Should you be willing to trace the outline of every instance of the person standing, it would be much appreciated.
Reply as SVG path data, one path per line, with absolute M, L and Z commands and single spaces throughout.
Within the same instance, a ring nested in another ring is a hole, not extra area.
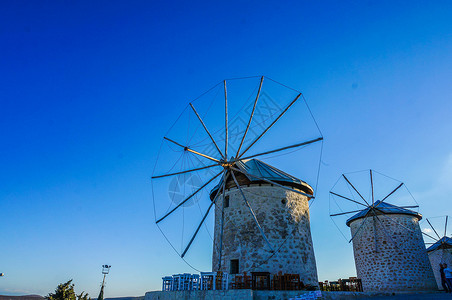
M 445 268 L 443 269 L 445 276 L 446 282 L 448 287 L 449 293 L 452 293 L 452 269 L 447 266 L 447 264 L 443 264 L 443 265 Z
M 441 262 L 439 265 L 440 269 L 441 283 L 443 288 L 446 293 L 450 292 L 449 291 L 449 289 L 446 282 L 445 272 L 444 271 L 445 267 Z

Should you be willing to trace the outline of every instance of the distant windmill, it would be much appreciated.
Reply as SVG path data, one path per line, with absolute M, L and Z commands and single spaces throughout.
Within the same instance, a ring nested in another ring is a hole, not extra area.
M 102 265 L 102 269 L 103 279 L 101 289 L 98 297 L 97 300 L 103 300 L 104 298 L 103 293 L 104 295 L 104 289 L 106 276 L 109 272 L 109 270 L 111 267 L 111 265 Z
M 344 188 L 340 191 L 336 190 L 341 186 L 335 186 L 330 192 L 335 204 L 339 199 L 343 201 L 342 209 L 338 204 L 339 212 L 329 214 L 332 218 L 354 214 L 344 222 L 350 228 L 351 238 L 349 242 L 353 242 L 353 248 L 357 273 L 362 282 L 364 291 L 380 291 L 431 290 L 436 288 L 433 273 L 426 252 L 419 222 L 422 218 L 421 214 L 409 209 L 419 207 L 405 203 L 412 197 L 410 192 L 406 198 L 401 194 L 404 184 L 387 176 L 371 170 L 361 171 L 349 174 L 356 174 L 354 180 L 347 173 L 341 176 L 340 181 Z M 351 203 L 355 208 L 344 210 L 346 203 Z M 388 203 L 387 200 L 404 203 L 400 206 Z M 370 194 L 366 198 L 365 190 Z M 417 283 L 413 287 L 413 282 Z M 360 184 L 359 188 L 356 183 Z
M 446 263 L 449 267 L 452 266 L 452 238 L 447 236 L 448 216 L 445 216 L 444 229 L 444 235 L 441 237 L 431 222 L 433 218 L 426 219 L 426 221 L 437 237 L 423 233 L 435 242 L 425 242 L 426 246 L 429 245 L 427 251 L 434 273 L 439 289 L 442 289 L 441 278 L 439 264 L 443 264 Z

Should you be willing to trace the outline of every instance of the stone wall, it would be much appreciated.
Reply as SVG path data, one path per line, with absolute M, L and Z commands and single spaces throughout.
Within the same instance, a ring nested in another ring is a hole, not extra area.
M 441 282 L 440 269 L 439 264 L 441 263 L 445 263 L 450 267 L 452 267 L 452 248 L 448 248 L 450 249 L 439 249 L 432 251 L 428 252 L 428 256 L 432 267 L 437 285 L 440 290 L 444 290 L 443 289 Z
M 371 291 L 417 291 L 436 290 L 437 288 L 432 269 L 428 258 L 417 216 L 398 214 L 387 214 L 385 215 L 378 215 L 378 219 L 372 216 L 355 220 L 350 225 L 352 236 L 362 227 L 353 240 L 353 246 L 357 276 L 362 279 L 363 288 L 364 292 Z
M 219 268 L 219 254 L 223 198 L 220 194 L 215 210 L 215 231 L 212 267 L 214 271 L 223 271 L 230 272 L 230 260 L 239 260 L 239 272 L 265 271 L 276 275 L 279 271 L 283 273 L 299 274 L 304 284 L 318 285 L 316 265 L 311 236 L 310 227 L 308 197 L 299 194 L 276 186 L 256 184 L 242 187 L 243 191 L 275 253 L 271 251 L 261 234 L 242 196 L 237 188 L 227 189 L 225 195 L 229 197 L 229 207 L 224 208 L 223 237 L 221 263 L 221 268 Z

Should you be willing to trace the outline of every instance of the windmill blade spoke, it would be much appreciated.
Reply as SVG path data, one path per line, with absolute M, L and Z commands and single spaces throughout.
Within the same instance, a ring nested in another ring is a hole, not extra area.
M 221 269 L 222 253 L 223 235 L 224 229 L 224 215 L 225 191 L 226 181 L 228 178 L 228 173 L 226 176 L 226 171 L 224 171 L 222 189 L 222 195 L 223 199 L 222 212 L 221 210 L 222 215 L 221 220 L 220 237 L 219 256 L 219 265 L 218 269 L 220 270 Z
M 372 171 L 370 168 L 370 178 L 371 184 L 372 200 L 372 205 L 374 205 L 374 191 L 373 178 Z
M 274 251 L 263 230 L 259 223 L 255 214 L 245 196 L 242 189 L 238 183 L 233 171 L 232 171 L 229 173 L 233 176 L 232 177 L 244 200 L 246 205 L 248 208 L 252 216 L 264 239 L 271 250 L 272 251 Z
M 402 224 L 394 220 L 390 217 L 388 216 L 383 212 L 377 209 L 375 209 L 382 213 L 380 215 L 384 216 L 385 217 L 391 221 L 392 222 L 396 224 L 409 231 L 414 232 L 412 229 L 408 228 Z
M 161 218 L 155 222 L 157 224 L 163 220 L 184 204 L 194 196 L 206 186 L 221 174 L 224 172 L 222 171 L 216 175 L 209 180 L 194 192 L 181 202 L 175 207 Z
M 181 255 L 182 259 L 183 258 L 189 249 L 199 231 L 204 222 L 208 215 L 213 205 L 215 204 L 219 194 L 217 193 L 209 206 L 206 212 L 201 221 L 190 240 L 188 244 Z M 224 185 L 224 182 L 223 183 Z
M 226 161 L 228 158 L 228 108 L 227 93 L 226 80 L 224 80 L 224 86 L 225 104 L 225 153 L 224 157 Z
M 417 208 L 420 206 L 418 205 L 415 205 L 411 206 L 398 206 L 401 208 Z
M 233 162 L 254 158 L 258 156 L 260 156 L 278 152 L 289 149 L 303 146 L 311 144 L 323 140 L 323 137 L 321 137 L 301 143 L 296 144 L 289 146 L 284 147 L 273 150 L 268 151 L 253 155 L 242 158 L 240 158 L 233 160 Z
M 383 202 L 390 196 L 400 188 L 403 184 L 402 182 L 399 186 L 398 186 L 391 192 L 385 197 L 381 200 L 381 201 L 377 206 L 381 204 Z
M 184 257 L 186 253 L 189 249 L 199 231 L 206 218 L 209 213 L 211 208 L 214 204 L 213 200 L 212 202 L 209 206 L 206 212 L 196 230 L 189 242 L 185 249 L 181 255 L 182 259 Z
M 192 149 L 187 146 L 184 146 L 169 138 L 165 137 L 164 138 L 164 139 L 169 141 L 179 146 L 180 147 L 184 148 L 185 151 L 189 151 L 190 152 L 198 155 L 208 159 L 214 161 L 218 163 L 222 163 L 219 160 L 209 156 L 196 151 Z
M 152 176 L 151 179 L 156 179 L 161 178 L 178 175 L 181 174 L 192 172 L 201 170 L 218 166 L 221 166 L 221 164 L 219 163 L 215 164 L 214 164 L 201 167 L 193 169 L 187 170 L 182 171 L 173 173 L 160 175 L 156 176 Z
M 395 247 L 398 248 L 398 247 L 393 238 L 389 234 L 386 230 L 384 225 L 383 223 L 375 212 L 372 209 L 372 211 L 376 218 L 380 223 L 383 230 L 383 231 L 387 237 L 391 240 Z
M 367 220 L 368 218 L 367 214 L 366 214 L 363 221 L 362 222 L 359 228 L 358 229 L 352 237 L 349 242 L 349 243 L 353 241 L 353 240 L 357 235 L 360 231 Z
M 240 144 L 236 153 L 236 157 L 239 157 L 239 154 L 244 141 L 250 126 L 254 113 L 256 107 L 260 94 L 264 78 L 264 76 L 262 76 L 260 82 L 258 90 L 254 103 L 252 111 L 245 131 Z
M 353 210 L 355 211 L 350 211 L 341 213 L 331 214 L 330 217 L 338 216 L 348 214 L 363 211 L 361 210 Z
M 378 247 L 377 238 L 377 228 L 375 218 L 375 212 L 374 215 L 372 218 L 373 227 L 374 231 L 374 237 L 375 253 L 379 252 L 378 251 L 378 249 L 377 245 Z M 372 211 L 373 213 L 373 210 L 369 210 Z
M 437 235 L 438 239 L 442 239 L 441 238 L 435 229 L 427 218 L 426 219 L 426 220 L 435 233 Z
M 254 175 L 248 173 L 239 169 L 234 167 L 230 167 L 231 170 L 234 170 L 243 174 L 247 176 L 253 177 L 255 178 L 269 183 L 287 190 L 292 191 L 299 194 L 306 196 L 310 198 L 314 198 L 314 196 L 306 193 L 301 192 L 286 186 L 280 184 L 270 180 Z
M 349 180 L 344 174 L 342 175 L 346 181 L 353 189 L 360 197 L 369 207 L 370 205 L 359 192 Z
M 238 157 L 239 158 L 241 158 L 257 141 L 274 125 L 287 111 L 300 97 L 301 95 L 301 93 L 296 96 L 296 97 L 281 113 L 263 132 L 241 153 Z
M 447 236 L 447 227 L 448 219 L 448 215 L 446 215 L 445 227 L 444 236 Z
M 192 109 L 198 118 L 206 132 L 209 136 L 211 140 L 215 146 L 217 150 L 223 159 L 225 159 L 225 157 L 218 146 L 214 139 L 210 133 L 202 119 L 194 107 L 192 103 L 190 103 L 190 105 Z
M 421 230 L 422 234 L 423 234 L 428 237 L 436 241 L 440 241 L 438 239 L 422 231 Z
M 349 198 L 338 194 L 331 191 L 330 190 L 330 194 L 333 194 L 334 195 L 342 198 L 355 203 L 363 206 L 366 207 L 366 205 L 364 204 Z

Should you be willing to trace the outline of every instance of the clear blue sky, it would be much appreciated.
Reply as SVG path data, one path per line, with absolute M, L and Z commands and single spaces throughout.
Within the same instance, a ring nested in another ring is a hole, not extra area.
M 281 2 L 253 1 L 248 2 L 88 1 L 2 1 L 0 8 L 0 230 L 1 249 L 0 272 L 7 273 L 0 281 L 0 294 L 47 294 L 59 283 L 73 278 L 78 292 L 84 290 L 97 297 L 101 279 L 100 266 L 106 262 L 112 265 L 105 297 L 141 295 L 159 287 L 162 275 L 191 271 L 174 253 L 154 225 L 150 178 L 161 138 L 187 102 L 215 83 L 225 78 L 265 74 L 303 92 L 324 134 L 325 147 L 317 200 L 311 207 L 312 231 L 320 280 L 355 275 L 352 249 L 339 234 L 328 216 L 328 192 L 341 173 L 370 168 L 404 181 L 421 206 L 420 210 L 425 216 L 452 215 L 450 203 L 452 172 L 452 82 L 452 3 L 448 1 Z

